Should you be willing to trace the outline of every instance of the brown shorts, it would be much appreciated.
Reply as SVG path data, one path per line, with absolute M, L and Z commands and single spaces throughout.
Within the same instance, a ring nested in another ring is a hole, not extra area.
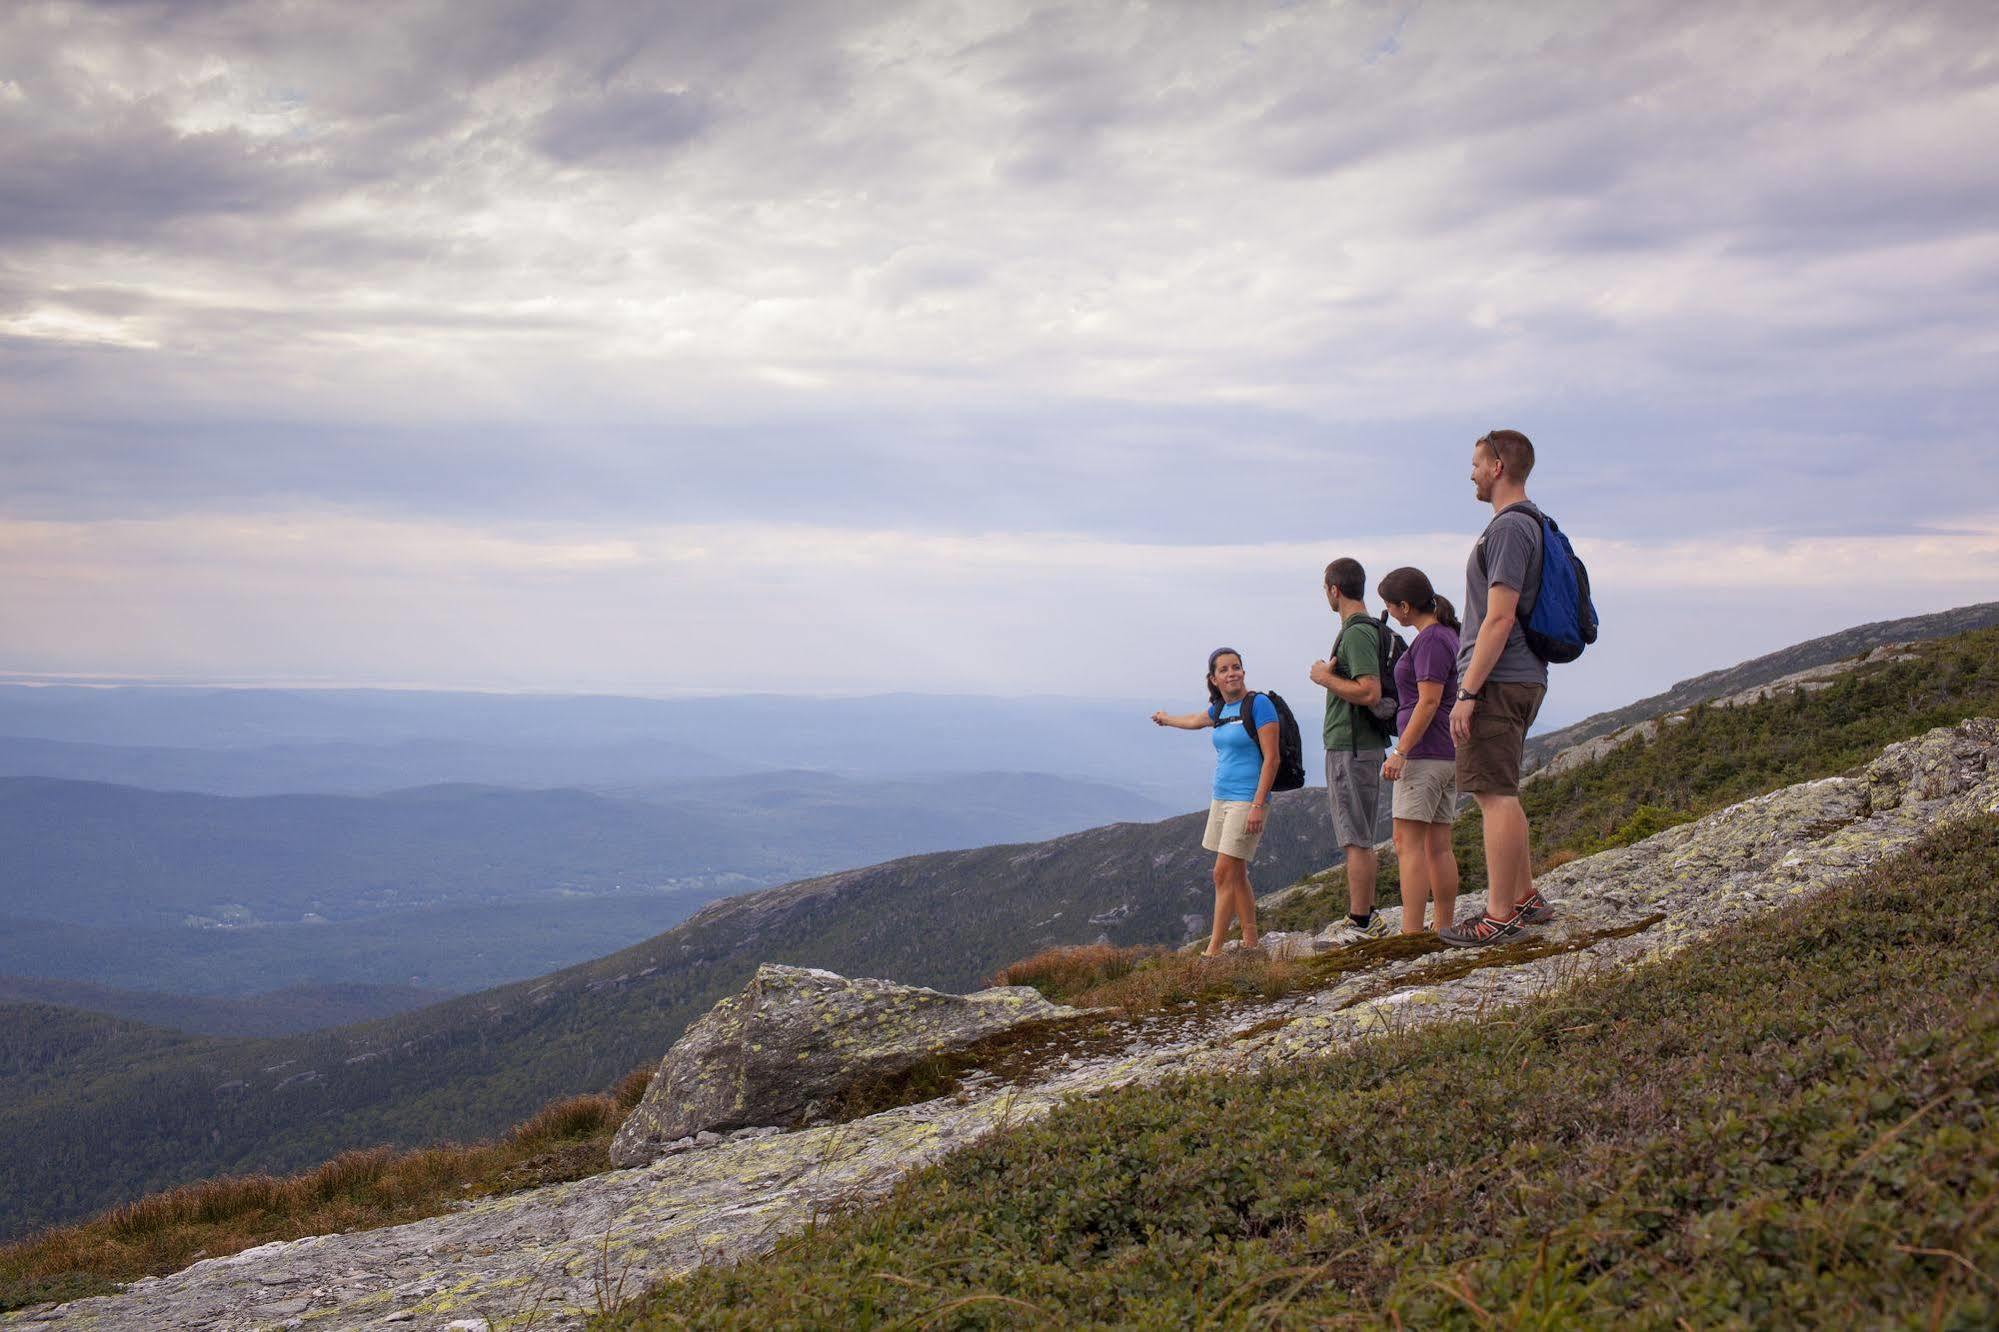
M 1518 795 L 1525 734 L 1537 716 L 1546 692 L 1545 684 L 1488 682 L 1474 711 L 1469 741 L 1457 745 L 1456 768 L 1459 789 L 1467 794 Z

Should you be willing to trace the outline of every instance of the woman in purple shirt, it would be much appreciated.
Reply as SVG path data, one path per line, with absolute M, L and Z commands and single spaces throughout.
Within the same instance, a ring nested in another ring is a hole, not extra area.
M 1423 932 L 1425 902 L 1434 902 L 1433 930 L 1452 925 L 1459 880 L 1451 836 L 1457 801 L 1454 746 L 1449 730 L 1449 708 L 1444 701 L 1455 695 L 1459 621 L 1450 603 L 1436 593 L 1428 577 L 1416 568 L 1395 568 L 1379 582 L 1378 591 L 1388 613 L 1402 626 L 1418 632 L 1394 669 L 1398 701 L 1397 748 L 1385 758 L 1381 775 L 1393 785 L 1393 826 L 1401 883 L 1402 933 Z

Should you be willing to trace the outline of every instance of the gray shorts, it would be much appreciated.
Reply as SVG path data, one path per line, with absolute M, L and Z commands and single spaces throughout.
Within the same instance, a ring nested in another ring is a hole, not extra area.
M 1327 791 L 1338 844 L 1343 847 L 1371 847 L 1375 845 L 1382 765 L 1386 751 L 1375 749 L 1356 752 L 1326 751 Z
M 1393 783 L 1392 812 L 1395 819 L 1436 824 L 1451 824 L 1454 820 L 1458 794 L 1456 768 L 1454 759 L 1406 759 L 1401 777 Z

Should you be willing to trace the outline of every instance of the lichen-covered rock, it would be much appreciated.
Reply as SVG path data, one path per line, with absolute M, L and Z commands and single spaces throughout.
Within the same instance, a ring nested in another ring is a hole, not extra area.
M 1331 947 L 1329 943 L 1311 934 L 1303 932 L 1267 931 L 1260 936 L 1260 945 L 1272 959 L 1289 959 L 1308 958 Z
M 934 1055 L 946 1053 L 1022 1025 L 1074 1016 L 1076 1011 L 1052 1004 L 1029 987 L 1002 987 L 960 996 L 873 979 L 852 979 L 819 969 L 763 964 L 743 992 L 724 1000 L 692 1026 L 666 1055 L 640 1103 L 615 1138 L 610 1157 L 619 1166 L 645 1165 L 677 1140 L 706 1131 L 764 1125 L 796 1126 L 818 1117 L 833 1099 L 863 1081 L 893 1076 Z

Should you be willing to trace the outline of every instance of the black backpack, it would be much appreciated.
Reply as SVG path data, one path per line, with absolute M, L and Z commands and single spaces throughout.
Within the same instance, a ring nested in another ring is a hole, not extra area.
M 1275 792 L 1301 789 L 1305 783 L 1302 736 L 1293 712 L 1280 695 L 1266 691 L 1262 695 L 1271 702 L 1278 715 L 1279 737 L 1279 764 L 1272 788 Z M 1249 730 L 1253 717 L 1253 702 L 1257 694 L 1253 690 L 1243 696 L 1238 719 Z M 1209 710 L 1209 717 L 1220 725 L 1222 704 L 1213 704 Z
M 1387 733 L 1392 736 L 1395 732 L 1399 706 L 1399 693 L 1395 678 L 1395 667 L 1407 650 L 1408 644 L 1391 626 L 1385 610 L 1378 620 L 1380 653 L 1380 698 L 1369 708 L 1375 719 L 1385 725 Z
M 1365 710 L 1388 737 L 1395 735 L 1399 707 L 1399 699 L 1394 673 L 1395 666 L 1406 652 L 1408 644 L 1391 626 L 1386 611 L 1379 618 L 1367 617 L 1378 628 L 1380 698 Z M 1329 656 L 1337 656 L 1339 645 L 1337 639 Z M 1349 678 L 1353 678 L 1349 667 Z

